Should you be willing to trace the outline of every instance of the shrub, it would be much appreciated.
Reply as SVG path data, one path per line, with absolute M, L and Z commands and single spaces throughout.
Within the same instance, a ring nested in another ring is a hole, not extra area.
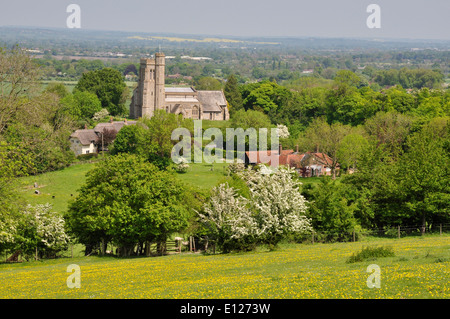
M 393 257 L 396 255 L 395 254 L 392 247 L 387 247 L 383 246 L 379 247 L 373 247 L 367 246 L 369 247 L 363 247 L 361 251 L 355 254 L 354 252 L 349 258 L 348 257 L 347 263 L 351 263 L 365 261 L 363 260 L 373 259 L 381 257 Z

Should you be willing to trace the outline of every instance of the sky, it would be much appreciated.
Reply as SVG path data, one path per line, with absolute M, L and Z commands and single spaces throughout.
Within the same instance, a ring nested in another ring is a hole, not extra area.
M 80 8 L 80 28 L 90 30 L 100 30 L 208 35 L 229 36 L 296 37 L 371 38 L 420 39 L 437 39 L 450 40 L 450 0 L 286 0 L 158 0 L 120 0 L 0 0 L 0 26 L 29 26 L 67 28 L 66 20 L 72 14 L 65 11 L 70 4 L 77 4 Z M 372 12 L 367 13 L 367 7 L 371 4 L 377 4 L 380 9 L 380 28 L 369 28 L 366 21 Z

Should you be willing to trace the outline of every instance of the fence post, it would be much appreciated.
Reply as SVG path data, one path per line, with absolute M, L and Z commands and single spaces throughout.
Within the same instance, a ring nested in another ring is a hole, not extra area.
M 400 233 L 400 224 L 398 227 L 398 238 L 399 240 L 401 236 Z
M 440 224 L 440 235 L 442 235 L 442 224 Z
M 312 232 L 312 244 L 314 244 L 314 232 Z
M 355 230 L 353 230 L 353 242 L 355 242 Z

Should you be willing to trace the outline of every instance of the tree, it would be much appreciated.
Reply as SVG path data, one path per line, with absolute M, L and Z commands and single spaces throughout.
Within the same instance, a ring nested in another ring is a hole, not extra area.
M 450 156 L 445 144 L 448 140 L 449 127 L 447 123 L 447 133 L 443 138 L 436 134 L 430 134 L 431 127 L 426 128 L 422 131 L 414 134 L 407 141 L 408 151 L 401 156 L 399 161 L 398 180 L 399 186 L 398 190 L 400 194 L 402 205 L 410 215 L 413 220 L 421 223 L 421 230 L 424 234 L 427 225 L 436 221 L 439 217 L 448 223 L 450 211 Z
M 240 110 L 235 113 L 231 119 L 231 127 L 236 128 L 242 128 L 245 130 L 249 128 L 254 128 L 258 131 L 259 128 L 265 128 L 269 129 L 272 125 L 270 120 L 268 116 L 262 112 L 254 110 Z
M 243 107 L 243 102 L 241 93 L 239 89 L 238 84 L 236 77 L 232 74 L 228 78 L 224 88 L 224 92 L 226 99 L 230 106 L 230 112 L 231 114 L 242 109 Z
M 196 81 L 195 86 L 196 90 L 221 90 L 222 88 L 222 84 L 219 80 L 212 77 L 201 77 Z
M 79 196 L 69 206 L 69 210 L 65 217 L 70 233 L 77 237 L 80 243 L 86 245 L 86 255 L 98 246 L 103 254 L 109 241 L 119 246 L 120 255 L 125 256 L 135 253 L 145 253 L 150 255 L 150 242 L 164 243 L 169 235 L 174 232 L 178 232 L 187 227 L 190 216 L 190 205 L 192 201 L 188 197 L 192 196 L 193 192 L 187 191 L 184 185 L 174 176 L 169 172 L 160 170 L 155 166 L 139 156 L 127 154 L 121 154 L 107 158 L 87 174 L 86 184 L 80 189 Z M 164 252 L 163 245 L 159 245 L 160 254 Z
M 86 72 L 81 77 L 74 89 L 74 93 L 77 91 L 87 91 L 95 94 L 101 102 L 102 108 L 106 108 L 111 115 L 123 115 L 126 111 L 125 103 L 128 95 L 128 89 L 124 81 L 123 76 L 120 72 L 111 68 L 104 68 L 99 70 Z
M 337 154 L 341 167 L 346 167 L 355 170 L 360 159 L 362 155 L 366 150 L 368 146 L 368 142 L 366 138 L 360 134 L 356 133 L 350 133 L 342 139 L 338 147 Z
M 255 129 L 256 137 L 257 141 L 254 142 L 257 143 L 256 148 L 259 148 L 259 143 L 256 142 L 260 140 L 259 137 L 259 130 L 263 128 L 267 128 L 267 147 L 270 148 L 271 142 L 271 134 L 270 129 L 272 126 L 271 122 L 268 116 L 262 112 L 253 110 L 244 110 L 242 109 L 234 113 L 231 119 L 231 127 L 235 129 L 242 128 L 244 131 L 250 129 Z M 245 136 L 245 143 L 246 147 L 249 147 L 250 140 L 250 136 Z M 231 143 L 231 137 L 236 139 L 238 137 L 226 135 L 227 143 Z M 238 139 L 234 145 L 237 146 L 237 143 L 240 143 Z
M 249 187 L 251 195 L 250 204 L 254 212 L 254 216 L 257 226 L 257 235 L 260 242 L 267 245 L 272 249 L 276 247 L 281 240 L 291 234 L 303 234 L 311 231 L 309 219 L 305 216 L 307 208 L 305 199 L 301 194 L 299 187 L 301 183 L 295 177 L 296 171 L 288 167 L 281 166 L 276 170 L 269 173 L 264 170 L 265 166 L 261 165 L 258 171 L 247 170 L 243 172 L 242 177 Z
M 353 72 L 348 70 L 338 70 L 334 78 L 334 83 L 338 86 L 349 86 L 358 87 L 360 84 L 362 80 L 360 76 L 359 76 Z
M 251 211 L 248 207 L 248 200 L 238 194 L 234 188 L 229 187 L 227 183 L 223 183 L 212 189 L 210 197 L 203 207 L 202 212 L 198 212 L 201 221 L 205 226 L 208 231 L 208 235 L 213 239 L 217 241 L 218 247 L 225 253 L 235 250 L 248 250 L 253 248 L 255 244 L 256 227 L 256 223 L 251 215 Z
M 57 94 L 61 99 L 65 97 L 70 94 L 70 93 L 66 87 L 63 83 L 53 82 L 51 83 L 49 83 L 45 89 L 44 92 L 48 92 Z
M 212 195 L 199 214 L 201 220 L 220 243 L 224 251 L 253 249 L 257 243 L 267 245 L 270 249 L 274 249 L 282 239 L 293 234 L 301 234 L 311 231 L 309 220 L 305 217 L 306 205 L 306 200 L 301 194 L 299 188 L 300 183 L 296 179 L 294 169 L 280 167 L 273 172 L 264 166 L 260 166 L 257 170 L 249 170 L 239 171 L 234 174 L 247 184 L 249 191 L 249 199 L 238 194 L 238 190 L 225 184 L 221 184 L 215 188 Z M 234 182 L 235 186 L 239 184 Z
M 113 144 L 117 135 L 117 131 L 114 129 L 110 129 L 104 128 L 100 133 L 100 135 L 95 142 L 99 147 L 99 151 L 100 149 L 103 151 L 107 149 L 110 144 Z
M 39 70 L 38 66 L 27 52 L 17 46 L 9 50 L 0 48 L 0 133 L 1 135 L 8 125 L 14 121 L 16 116 L 24 110 L 28 110 L 36 108 L 31 98 L 37 94 L 38 90 L 37 80 L 39 77 Z
M 355 126 L 363 123 L 365 119 L 371 117 L 376 111 L 373 105 L 368 102 L 354 86 L 351 86 L 344 82 L 339 84 L 336 88 L 329 91 L 326 99 L 327 113 L 327 119 L 329 123 L 338 122 Z
M 142 125 L 145 129 L 141 134 L 137 135 L 139 138 L 138 143 L 137 152 L 145 157 L 161 169 L 163 169 L 170 165 L 171 161 L 171 152 L 176 142 L 171 140 L 172 133 L 175 129 L 181 127 L 190 129 L 192 135 L 193 127 L 193 122 L 189 119 L 183 119 L 182 115 L 177 115 L 165 112 L 165 110 L 156 110 L 152 118 L 143 118 L 137 125 Z
M 355 204 L 348 201 L 345 191 L 345 185 L 340 184 L 336 181 L 332 181 L 328 178 L 324 178 L 318 186 L 312 192 L 307 216 L 310 218 L 314 230 L 318 232 L 317 236 L 321 237 L 328 241 L 345 240 L 349 240 L 357 224 L 356 220 L 354 217 Z
M 61 100 L 61 102 L 64 106 L 67 112 L 73 116 L 78 120 L 83 120 L 89 122 L 97 112 L 101 111 L 102 108 L 101 103 L 97 96 L 93 93 L 86 91 L 75 91 L 75 94 L 68 94 L 64 96 Z
M 34 171 L 33 162 L 31 156 L 22 148 L 10 145 L 0 138 L 0 253 L 11 250 L 17 247 L 18 223 L 21 218 L 20 211 L 24 205 L 21 201 L 16 191 L 17 187 L 17 177 L 21 176 L 25 176 Z
M 392 112 L 379 112 L 374 116 L 366 121 L 364 125 L 365 131 L 369 134 L 370 138 L 375 140 L 378 146 L 386 147 L 387 151 L 392 154 L 396 158 L 401 154 L 403 145 L 412 127 L 412 117 L 394 111 Z
M 125 153 L 136 154 L 139 141 L 145 132 L 142 125 L 136 124 L 138 125 L 129 125 L 123 126 L 116 136 L 113 146 L 111 150 L 111 154 Z
M 243 88 L 243 104 L 245 109 L 247 110 L 251 109 L 261 111 L 274 118 L 283 108 L 287 106 L 292 98 L 292 93 L 288 89 L 273 82 L 264 81 L 254 84 L 250 84 Z
M 22 218 L 18 224 L 18 235 L 16 239 L 18 247 L 28 260 L 33 255 L 37 257 L 36 252 L 41 257 L 55 257 L 56 254 L 67 249 L 69 239 L 65 229 L 65 222 L 60 213 L 53 212 L 51 205 L 47 204 L 34 206 L 28 205 L 22 213 Z
M 61 104 L 58 96 L 52 93 L 43 93 L 33 98 L 33 107 L 24 109 L 15 116 L 15 121 L 9 124 L 7 129 L 3 134 L 4 139 L 11 145 L 19 147 L 25 150 L 33 157 L 35 172 L 40 173 L 63 168 L 70 164 L 74 158 L 74 153 L 70 150 L 69 138 L 71 134 L 76 126 L 72 116 L 68 115 Z

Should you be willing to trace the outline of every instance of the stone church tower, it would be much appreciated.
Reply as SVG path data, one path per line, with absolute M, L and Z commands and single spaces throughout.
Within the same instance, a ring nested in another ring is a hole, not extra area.
M 132 118 L 147 117 L 152 117 L 156 109 L 165 109 L 165 55 L 162 53 L 155 53 L 155 59 L 141 59 L 140 62 L 139 79 L 138 86 L 133 95 L 130 110 L 130 115 Z

